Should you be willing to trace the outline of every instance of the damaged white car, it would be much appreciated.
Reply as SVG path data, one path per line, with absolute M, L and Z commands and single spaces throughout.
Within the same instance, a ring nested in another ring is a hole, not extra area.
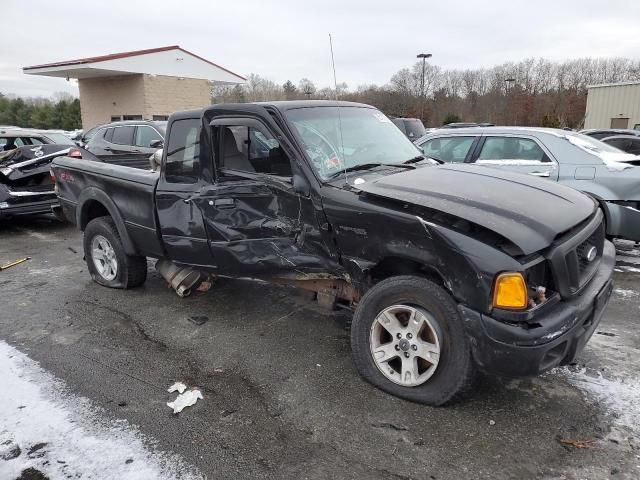
M 425 156 L 444 162 L 469 163 L 499 168 L 534 175 L 572 187 L 590 195 L 600 202 L 606 217 L 606 231 L 608 236 L 640 241 L 640 156 L 629 154 L 600 141 L 578 133 L 555 129 L 519 127 L 473 127 L 461 129 L 433 131 L 415 142 Z

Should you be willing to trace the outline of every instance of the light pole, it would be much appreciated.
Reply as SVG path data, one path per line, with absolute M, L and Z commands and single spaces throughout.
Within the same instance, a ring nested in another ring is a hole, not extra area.
M 432 54 L 428 53 L 421 53 L 416 56 L 422 59 L 421 85 L 421 112 L 420 119 L 424 124 L 424 112 L 425 90 L 425 79 L 426 59 L 432 57 Z
M 512 92 L 512 87 L 516 80 L 516 79 L 512 77 L 507 77 L 509 78 L 505 78 L 506 95 L 506 99 L 505 104 L 506 105 L 505 112 L 505 121 L 507 117 L 507 113 L 506 110 L 508 110 L 510 96 L 511 90 Z M 515 123 L 515 121 L 511 123 Z

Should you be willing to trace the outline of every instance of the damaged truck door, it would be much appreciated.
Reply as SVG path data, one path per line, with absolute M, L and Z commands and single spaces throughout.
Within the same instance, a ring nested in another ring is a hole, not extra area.
M 243 117 L 225 117 L 217 119 L 210 121 L 213 152 L 215 179 L 212 185 L 205 188 L 191 200 L 197 204 L 203 215 L 212 254 L 216 264 L 222 272 L 257 275 L 288 272 L 292 269 L 301 272 L 323 270 L 322 258 L 308 249 L 314 244 L 306 241 L 304 233 L 308 233 L 307 225 L 317 232 L 317 223 L 314 217 L 310 198 L 296 191 L 292 181 L 294 166 L 281 144 L 264 124 L 255 118 Z

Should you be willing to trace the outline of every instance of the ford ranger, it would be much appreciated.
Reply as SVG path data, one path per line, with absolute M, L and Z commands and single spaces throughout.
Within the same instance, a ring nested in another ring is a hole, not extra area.
M 173 114 L 169 120 L 159 171 L 61 157 L 51 165 L 59 200 L 66 216 L 84 232 L 84 253 L 92 279 L 106 287 L 133 288 L 146 281 L 147 257 L 212 276 L 249 277 L 312 290 L 324 305 L 352 308 L 351 346 L 354 364 L 365 379 L 386 392 L 417 402 L 438 406 L 454 400 L 471 387 L 477 371 L 506 376 L 532 375 L 571 362 L 596 330 L 611 295 L 615 250 L 605 238 L 603 214 L 594 199 L 573 189 L 528 176 L 467 165 L 440 165 L 424 157 L 383 113 L 365 104 L 324 101 L 298 101 L 249 104 L 224 104 Z

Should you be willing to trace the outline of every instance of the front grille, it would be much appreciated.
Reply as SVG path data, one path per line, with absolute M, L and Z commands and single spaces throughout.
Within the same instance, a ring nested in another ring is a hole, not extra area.
M 598 211 L 585 227 L 552 249 L 549 258 L 556 287 L 564 298 L 576 295 L 587 285 L 596 273 L 603 254 L 605 238 L 605 231 L 602 212 Z

